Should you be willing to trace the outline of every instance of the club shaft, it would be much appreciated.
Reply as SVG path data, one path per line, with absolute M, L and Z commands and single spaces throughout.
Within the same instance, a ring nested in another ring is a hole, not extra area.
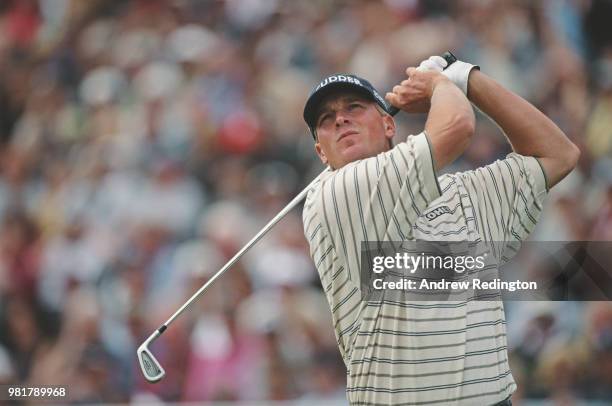
M 184 305 L 180 308 L 157 330 L 160 334 L 195 301 L 226 271 L 234 265 L 241 257 L 245 253 L 263 237 L 266 233 L 303 200 L 304 200 L 309 190 L 322 174 L 321 174 L 304 189 L 268 223 L 239 251 L 214 275 L 199 289 L 191 297 Z M 326 169 L 323 173 L 327 171 Z

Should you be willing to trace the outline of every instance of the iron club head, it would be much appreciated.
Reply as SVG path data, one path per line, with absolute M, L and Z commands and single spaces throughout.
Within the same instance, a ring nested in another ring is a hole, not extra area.
M 140 346 L 137 351 L 138 358 L 141 369 L 146 380 L 151 383 L 155 383 L 159 381 L 164 377 L 165 373 L 163 368 L 150 351 L 148 347 L 149 343 L 160 335 L 159 331 L 155 331 L 155 333 Z

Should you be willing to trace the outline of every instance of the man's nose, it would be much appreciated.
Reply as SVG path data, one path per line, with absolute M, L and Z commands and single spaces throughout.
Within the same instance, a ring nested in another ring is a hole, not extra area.
M 345 109 L 341 109 L 336 112 L 336 118 L 335 116 L 336 122 L 336 126 L 341 126 L 339 125 L 345 124 L 349 122 L 349 117 Z

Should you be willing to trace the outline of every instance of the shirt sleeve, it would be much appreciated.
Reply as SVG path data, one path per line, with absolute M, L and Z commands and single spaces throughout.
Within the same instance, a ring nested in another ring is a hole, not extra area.
M 338 170 L 332 172 L 322 180 L 317 205 L 322 225 L 330 235 L 337 252 L 351 262 L 353 258 L 359 258 L 361 241 L 400 241 L 412 239 L 412 226 L 431 201 L 440 196 L 440 191 L 435 172 L 430 147 L 425 132 L 415 136 L 408 137 L 407 141 L 396 146 L 392 149 L 373 157 L 353 162 Z
M 474 206 L 477 232 L 483 240 L 495 243 L 494 248 L 496 255 L 501 261 L 505 262 L 515 254 L 521 241 L 525 240 L 534 229 L 542 209 L 542 204 L 547 192 L 545 176 L 541 167 L 536 158 L 515 153 L 510 153 L 505 159 L 497 161 L 484 167 L 458 174 L 462 180 Z
M 426 203 L 422 206 L 422 210 L 433 200 L 437 198 L 441 195 L 441 191 L 435 170 L 430 143 L 426 132 L 422 132 L 420 135 L 409 137 L 406 142 L 398 144 L 396 147 L 387 153 L 388 159 L 395 163 L 399 162 L 401 171 L 409 177 L 404 177 L 404 186 L 409 195 L 397 196 L 407 198 L 412 196 L 409 189 L 415 189 L 421 194 Z

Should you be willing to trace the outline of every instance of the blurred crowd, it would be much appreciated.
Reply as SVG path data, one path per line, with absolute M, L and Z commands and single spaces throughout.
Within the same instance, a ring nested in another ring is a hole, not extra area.
M 151 386 L 142 379 L 135 355 L 138 346 L 322 169 L 300 114 L 308 91 L 325 73 L 352 72 L 367 78 L 383 92 L 403 78 L 405 68 L 449 49 L 532 102 L 555 121 L 582 151 L 578 170 L 551 191 L 534 240 L 612 240 L 612 30 L 608 28 L 612 7 L 609 0 L 480 0 L 468 1 L 418 0 L 294 1 L 266 0 L 7 0 L 0 2 L 0 383 L 68 384 L 71 400 L 82 402 L 241 400 L 250 399 L 301 400 L 308 404 L 345 397 L 345 369 L 337 349 L 328 308 L 303 236 L 300 209 L 291 213 L 169 329 L 151 348 L 168 373 L 161 383 Z M 510 358 L 521 398 L 549 398 L 569 405 L 574 399 L 612 400 L 612 308 L 610 302 L 515 302 L 507 304 Z M 503 157 L 511 150 L 497 127 L 480 114 L 475 141 L 449 171 L 470 169 Z M 398 141 L 421 130 L 424 116 L 401 116 Z

